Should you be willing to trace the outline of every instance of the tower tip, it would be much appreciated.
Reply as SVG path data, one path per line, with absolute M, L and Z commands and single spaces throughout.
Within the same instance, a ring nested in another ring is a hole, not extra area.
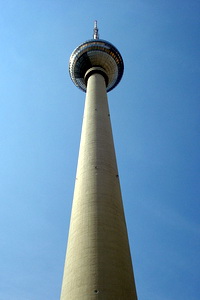
M 95 20 L 94 23 L 93 37 L 93 39 L 99 39 L 98 29 L 97 24 L 97 20 Z

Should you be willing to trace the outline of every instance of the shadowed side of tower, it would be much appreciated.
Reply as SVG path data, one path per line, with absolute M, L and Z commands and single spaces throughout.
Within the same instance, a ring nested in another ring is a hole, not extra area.
M 112 89 L 120 80 L 123 72 L 123 61 L 117 49 L 109 43 L 96 38 L 81 45 L 82 52 L 75 50 L 71 57 L 71 67 L 74 71 L 78 65 L 78 72 L 71 74 L 73 81 L 79 80 L 81 89 L 86 89 L 86 97 L 79 155 L 73 203 L 64 272 L 61 296 L 60 300 L 91 300 L 95 299 L 110 300 L 136 300 L 137 298 L 133 273 L 122 200 L 110 119 L 107 97 L 107 91 Z M 86 43 L 86 52 L 82 49 Z M 101 43 L 106 43 L 103 48 Z M 105 52 L 108 57 L 106 61 Z

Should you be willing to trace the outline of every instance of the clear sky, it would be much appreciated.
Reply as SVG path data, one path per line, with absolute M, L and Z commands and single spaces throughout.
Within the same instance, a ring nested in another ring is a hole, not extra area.
M 68 75 L 68 61 L 71 53 L 79 44 L 92 37 L 93 21 L 98 20 L 100 38 L 108 40 L 118 48 L 124 58 L 125 72 L 121 83 L 108 95 L 122 191 L 139 300 L 200 300 L 200 214 L 200 89 L 199 85 L 200 71 L 199 56 L 200 42 L 200 0 L 131 0 L 118 1 L 108 0 L 94 1 L 42 0 L 0 0 L 0 6 L 0 221 L 0 300 L 59 300 L 67 239 L 80 136 L 85 94 L 74 86 Z

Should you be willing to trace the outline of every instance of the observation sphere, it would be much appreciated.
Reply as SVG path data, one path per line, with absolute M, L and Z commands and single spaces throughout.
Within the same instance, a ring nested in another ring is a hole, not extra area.
M 118 50 L 110 43 L 104 40 L 98 39 L 93 39 L 85 42 L 79 46 L 72 52 L 69 63 L 69 70 L 70 76 L 75 85 L 81 89 L 81 90 L 86 91 L 87 83 L 84 78 L 87 71 L 92 68 L 97 67 L 103 69 L 106 75 L 106 88 L 107 92 L 113 89 L 120 81 L 122 77 L 124 68 L 123 60 Z

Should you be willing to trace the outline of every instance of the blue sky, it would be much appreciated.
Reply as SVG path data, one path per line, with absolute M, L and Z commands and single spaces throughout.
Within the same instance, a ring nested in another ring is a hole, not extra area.
M 200 126 L 199 50 L 200 46 L 200 2 L 196 0 L 135 0 L 119 1 L 17 0 L 1 0 L 0 5 L 0 35 L 1 39 L 0 56 L 0 245 L 0 300 L 59 300 L 77 160 L 85 95 L 73 85 L 68 74 L 68 62 L 71 52 L 82 42 L 92 37 L 93 20 L 98 19 L 100 38 L 108 40 L 118 48 L 124 58 L 125 70 L 123 78 L 119 85 L 109 93 L 109 102 L 122 191 L 139 300 L 200 300 L 199 272 L 200 268 L 200 219 L 199 215 L 200 199 L 200 142 L 199 138 Z

